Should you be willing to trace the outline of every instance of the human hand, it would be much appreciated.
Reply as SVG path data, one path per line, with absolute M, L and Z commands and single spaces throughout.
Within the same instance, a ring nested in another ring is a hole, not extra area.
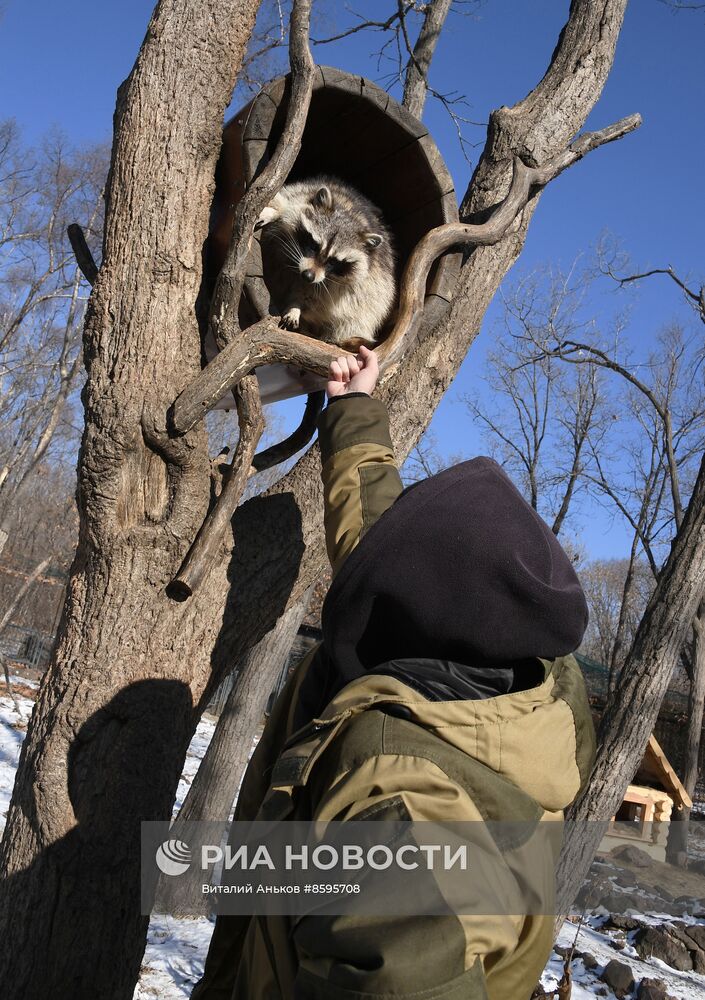
M 363 345 L 360 345 L 358 356 L 348 355 L 342 356 L 331 362 L 329 370 L 329 380 L 327 384 L 327 393 L 329 399 L 352 392 L 363 392 L 371 395 L 376 385 L 379 374 L 379 365 L 376 353 Z

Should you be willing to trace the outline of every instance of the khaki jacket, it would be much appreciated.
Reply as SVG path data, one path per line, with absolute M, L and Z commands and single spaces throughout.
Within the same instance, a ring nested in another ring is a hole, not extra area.
M 544 682 L 532 689 L 476 701 L 429 701 L 394 676 L 364 675 L 343 688 L 312 723 L 294 734 L 293 720 L 299 686 L 320 647 L 315 647 L 295 670 L 277 702 L 247 771 L 236 809 L 237 819 L 403 819 L 441 821 L 559 819 L 586 782 L 594 759 L 594 733 L 582 674 L 573 656 L 544 662 Z M 552 917 L 496 914 L 489 916 L 420 916 L 405 919 L 318 916 L 221 917 L 217 920 L 203 978 L 192 994 L 193 1000 L 412 1000 L 528 1000 L 552 948 Z M 334 573 L 376 519 L 390 506 L 403 489 L 393 456 L 385 407 L 379 400 L 352 396 L 327 408 L 319 423 L 325 494 L 326 541 Z M 530 867 L 532 889 L 541 897 L 537 910 L 550 913 L 555 852 L 538 854 L 526 843 L 497 866 L 506 878 L 521 881 Z

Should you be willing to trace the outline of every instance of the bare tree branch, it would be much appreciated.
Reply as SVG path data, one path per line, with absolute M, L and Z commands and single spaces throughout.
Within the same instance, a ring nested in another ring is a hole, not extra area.
M 315 39 L 311 39 L 312 45 L 320 45 L 327 44 L 338 41 L 365 30 L 375 30 L 386 31 L 390 29 L 400 17 L 398 9 L 386 21 L 361 20 L 360 23 L 342 32 L 326 38 Z
M 246 375 L 235 388 L 235 395 L 240 433 L 231 464 L 224 475 L 222 491 L 203 524 L 178 573 L 167 589 L 170 596 L 182 602 L 190 597 L 217 556 L 220 544 L 246 487 L 256 448 L 264 428 L 264 424 L 257 381 L 255 375 Z
M 415 45 L 411 47 L 404 15 L 403 0 L 398 0 L 398 11 L 409 58 L 406 70 L 402 103 L 416 117 L 421 119 L 428 89 L 428 70 L 449 12 L 451 8 L 452 0 L 434 0 L 426 5 L 427 9 Z
M 299 153 L 313 86 L 314 66 L 308 43 L 311 8 L 311 0 L 294 0 L 291 19 L 289 43 L 290 75 L 290 91 L 284 128 L 275 152 L 259 176 L 254 179 L 236 210 L 228 253 L 215 285 L 209 313 L 209 325 L 218 347 L 223 348 L 239 334 L 237 314 L 256 221 L 262 210 L 282 187 Z
M 359 20 L 353 27 L 328 38 L 314 40 L 314 44 L 323 44 L 344 39 L 365 30 L 390 35 L 376 54 L 378 70 L 384 61 L 391 61 L 394 68 L 380 80 L 388 88 L 399 83 L 403 88 L 402 105 L 420 119 L 429 94 L 441 104 L 453 123 L 464 158 L 470 163 L 469 150 L 479 144 L 469 140 L 464 133 L 464 125 L 486 125 L 464 116 L 458 109 L 468 104 L 465 96 L 456 92 L 443 93 L 431 86 L 428 77 L 428 71 L 442 30 L 449 12 L 463 6 L 456 0 L 431 0 L 422 4 L 411 0 L 396 0 L 396 10 L 385 20 L 372 20 L 352 11 Z M 415 45 L 411 41 L 408 18 L 410 14 L 422 14 L 423 20 Z M 395 55 L 387 55 L 390 48 Z
M 702 581 L 705 577 L 705 462 L 703 458 L 688 508 L 624 665 L 622 682 L 603 716 L 598 737 L 598 755 L 586 791 L 569 815 L 575 822 L 575 832 L 564 845 L 558 875 L 561 890 L 560 913 L 566 913 L 602 836 L 604 827 L 622 800 L 624 790 L 633 776 L 633 763 L 642 754 L 692 622 L 696 615 L 702 596 Z M 639 718 L 639 726 L 632 725 L 635 718 Z

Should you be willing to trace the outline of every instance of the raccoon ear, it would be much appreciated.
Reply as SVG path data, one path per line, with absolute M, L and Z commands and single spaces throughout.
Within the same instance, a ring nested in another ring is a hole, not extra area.
M 383 242 L 383 235 L 376 233 L 369 232 L 362 234 L 363 242 L 366 248 L 377 249 Z
M 330 189 L 326 186 L 322 186 L 317 190 L 311 202 L 316 206 L 330 211 L 333 207 L 333 198 Z

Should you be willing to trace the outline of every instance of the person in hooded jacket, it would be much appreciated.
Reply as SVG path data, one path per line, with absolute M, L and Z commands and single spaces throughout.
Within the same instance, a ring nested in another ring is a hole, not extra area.
M 372 396 L 379 373 L 375 353 L 361 346 L 359 355 L 342 357 L 330 365 L 327 406 L 319 420 L 327 548 L 334 576 L 322 609 L 323 640 L 296 667 L 274 707 L 246 773 L 237 804 L 235 819 L 353 820 L 367 818 L 441 822 L 475 820 L 556 820 L 584 787 L 594 759 L 594 732 L 583 678 L 571 652 L 578 647 L 587 624 L 587 604 L 571 563 L 551 531 L 494 461 L 479 456 L 404 489 L 396 466 L 385 404 Z M 545 898 L 532 914 L 377 916 L 218 916 L 202 977 L 191 1000 L 486 1000 L 528 1000 L 551 952 L 554 921 L 549 911 L 556 854 L 549 853 L 531 861 L 533 883 L 545 886 Z

